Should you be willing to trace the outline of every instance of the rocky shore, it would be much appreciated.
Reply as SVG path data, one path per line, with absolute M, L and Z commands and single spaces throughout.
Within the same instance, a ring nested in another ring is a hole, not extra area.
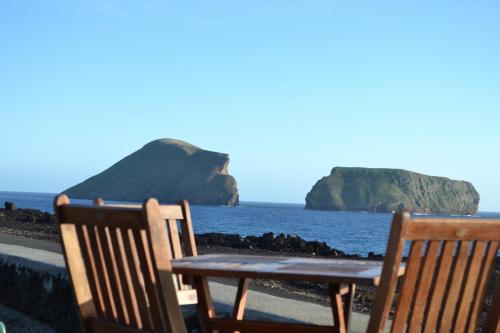
M 200 254 L 213 253 L 230 253 L 284 256 L 317 256 L 335 258 L 345 258 L 371 260 L 382 260 L 383 256 L 379 254 L 369 253 L 368 257 L 364 257 L 354 254 L 347 254 L 340 250 L 332 248 L 323 242 L 303 240 L 301 237 L 281 234 L 266 233 L 261 236 L 248 236 L 244 237 L 236 234 L 206 233 L 195 235 L 198 250 Z M 12 234 L 55 242 L 59 242 L 59 231 L 53 214 L 31 209 L 0 209 L 0 233 Z M 280 296 L 304 299 L 323 304 L 329 303 L 328 290 L 326 285 L 315 283 L 262 280 L 254 280 L 251 285 L 254 289 Z M 375 288 L 358 286 L 355 297 L 354 310 L 360 312 L 369 312 L 375 296 Z M 500 273 L 500 260 L 497 260 L 496 269 L 496 275 Z M 493 283 L 489 287 L 488 296 L 490 299 L 493 292 Z M 220 280 L 218 281 L 230 284 L 236 281 Z

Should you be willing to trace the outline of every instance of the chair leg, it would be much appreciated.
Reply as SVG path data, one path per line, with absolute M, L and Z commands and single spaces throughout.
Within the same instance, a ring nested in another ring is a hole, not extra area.
M 235 302 L 233 312 L 233 319 L 238 320 L 243 320 L 244 316 L 244 314 L 247 298 L 247 293 L 250 280 L 249 278 L 240 278 L 238 283 L 238 287 L 235 299 Z M 239 333 L 238 331 L 234 331 L 234 333 Z
M 208 281 L 206 277 L 195 277 L 194 281 L 198 296 L 198 311 L 200 326 L 202 333 L 218 333 L 218 330 L 210 330 L 207 324 L 209 319 L 215 318 L 216 314 L 215 310 L 210 294 L 209 290 Z
M 342 300 L 341 290 L 341 286 L 337 284 L 330 284 L 329 287 L 330 298 L 335 328 L 338 333 L 347 333 L 346 327 L 346 323 L 344 311 L 344 306 Z
M 349 291 L 346 296 L 346 301 L 344 304 L 345 323 L 347 332 L 349 329 L 349 325 L 351 321 L 351 317 L 352 309 L 354 302 L 354 297 L 356 285 L 355 284 L 351 284 L 350 286 L 349 284 Z

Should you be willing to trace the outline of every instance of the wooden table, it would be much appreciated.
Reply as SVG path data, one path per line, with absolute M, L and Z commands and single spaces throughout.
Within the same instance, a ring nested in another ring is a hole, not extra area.
M 378 286 L 382 269 L 382 262 L 360 260 L 304 258 L 292 257 L 236 255 L 211 254 L 172 260 L 172 268 L 174 273 L 188 275 L 194 277 L 197 292 L 200 311 L 206 332 L 227 331 L 260 332 L 285 332 L 289 333 L 298 332 L 347 332 L 356 284 Z M 264 279 L 298 281 L 308 281 L 328 284 L 333 315 L 335 326 L 325 326 L 305 324 L 297 324 L 244 320 L 243 318 L 249 281 L 253 278 Z M 232 319 L 221 319 L 217 318 L 208 287 L 208 276 L 232 278 L 239 278 L 239 282 Z M 401 266 L 398 275 L 404 275 L 404 266 Z M 347 299 L 342 302 L 342 295 Z

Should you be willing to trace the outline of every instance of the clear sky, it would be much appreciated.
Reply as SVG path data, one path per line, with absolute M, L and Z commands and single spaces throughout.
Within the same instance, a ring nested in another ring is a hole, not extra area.
M 241 200 L 302 203 L 311 186 L 335 166 L 354 166 L 399 168 L 473 182 L 481 196 L 480 210 L 500 212 L 500 1 L 272 1 L 49 1 L 4 0 L 0 2 L 0 190 L 58 192 L 95 174 L 154 139 L 170 137 L 184 140 L 206 149 L 230 154 L 230 172 L 237 178 Z

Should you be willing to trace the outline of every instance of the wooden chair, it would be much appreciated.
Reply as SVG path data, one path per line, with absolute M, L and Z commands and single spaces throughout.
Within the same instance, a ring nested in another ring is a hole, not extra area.
M 175 282 L 171 271 L 169 238 L 161 215 L 159 203 L 153 199 L 147 200 L 141 208 L 121 207 L 104 207 L 73 205 L 65 195 L 59 195 L 54 201 L 54 208 L 60 228 L 61 240 L 64 256 L 72 285 L 83 332 L 109 332 L 114 333 L 155 332 L 186 333 L 186 328 L 177 298 Z
M 408 212 L 401 212 L 394 215 L 380 283 L 367 332 L 383 332 L 390 311 L 397 282 L 396 269 L 401 263 L 405 242 L 410 242 L 411 246 L 392 324 L 391 332 L 474 332 L 481 314 L 488 283 L 492 275 L 500 240 L 500 219 L 429 218 L 411 217 Z M 500 332 L 500 276 L 497 280 L 495 295 L 486 321 L 485 332 Z
M 197 251 L 192 224 L 189 204 L 187 200 L 183 200 L 176 205 L 159 205 L 161 218 L 166 225 L 166 229 L 168 233 L 171 257 L 175 259 L 185 256 L 197 256 Z M 197 293 L 193 286 L 193 280 L 189 277 L 184 277 L 180 275 L 175 275 L 174 281 L 177 291 L 177 295 L 180 305 L 197 304 Z M 102 198 L 95 198 L 94 205 L 112 207 L 141 208 L 141 205 L 127 204 L 106 204 Z M 181 234 L 179 234 L 178 221 L 180 226 Z
M 182 200 L 176 205 L 160 205 L 160 214 L 167 226 L 171 249 L 172 256 L 176 259 L 185 256 L 198 256 L 194 235 L 190 210 L 190 206 L 187 200 Z M 175 281 L 179 303 L 181 305 L 194 304 L 198 304 L 198 295 L 201 295 L 201 300 L 200 307 L 208 308 L 211 313 L 215 312 L 212 302 L 207 299 L 208 283 L 204 280 L 197 281 L 198 286 L 195 286 L 192 278 L 178 275 Z M 244 278 L 240 278 L 238 282 L 237 292 L 235 298 L 235 304 L 232 315 L 233 319 L 239 320 L 243 319 L 245 310 L 250 279 Z M 106 204 L 102 198 L 97 198 L 93 200 L 95 205 L 103 205 L 113 207 L 139 207 L 141 206 L 130 204 Z M 181 237 L 179 237 L 179 229 L 177 225 L 177 220 L 181 227 Z

